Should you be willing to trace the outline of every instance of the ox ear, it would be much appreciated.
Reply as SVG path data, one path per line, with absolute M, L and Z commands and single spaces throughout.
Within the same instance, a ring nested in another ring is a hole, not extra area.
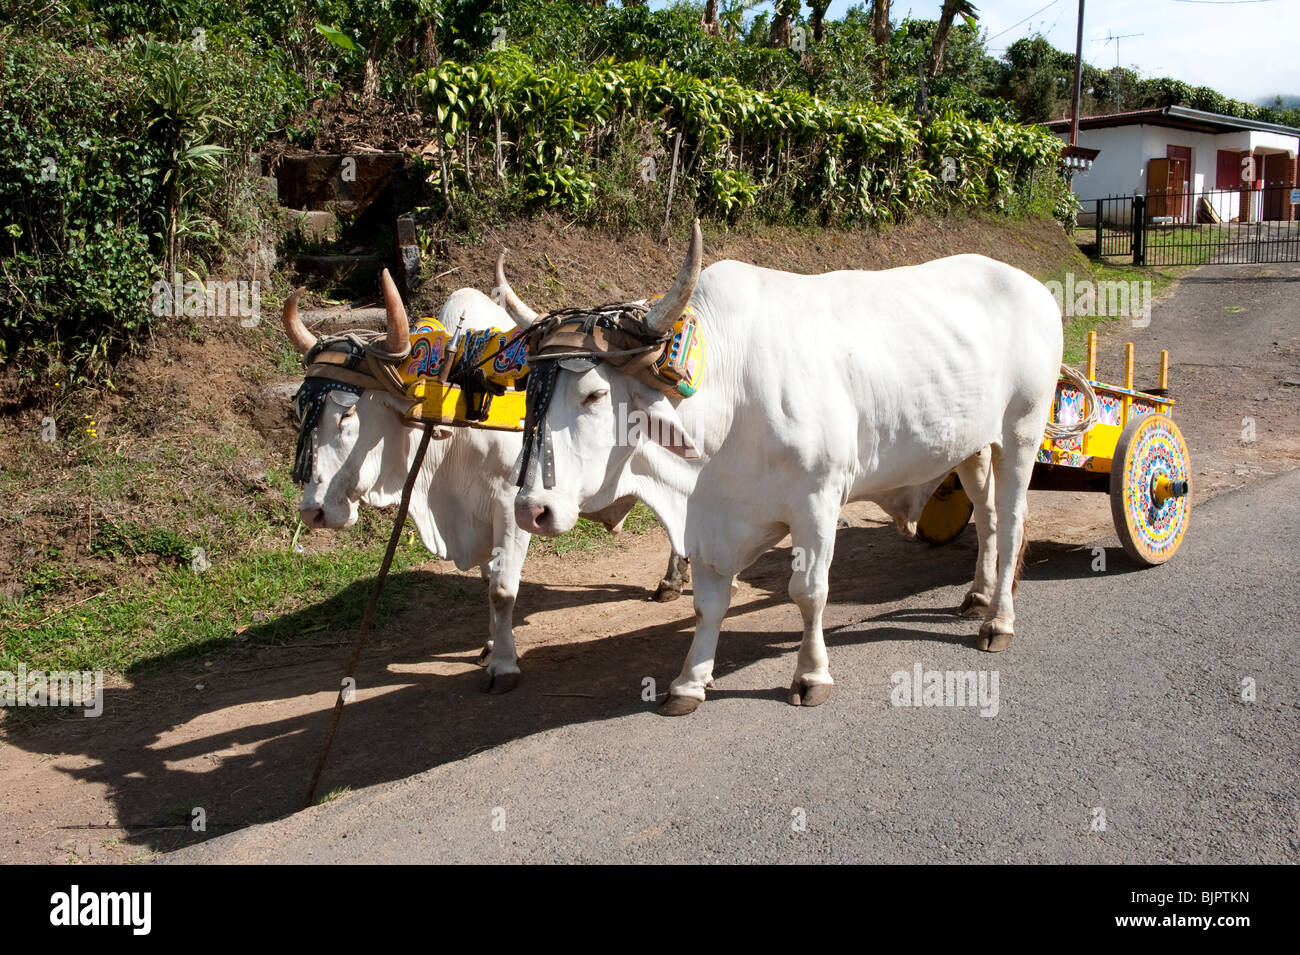
M 634 400 L 634 405 L 645 415 L 647 430 L 646 438 L 685 460 L 698 460 L 700 456 L 699 450 L 683 424 L 676 408 L 665 394 L 656 394 L 653 398 L 639 397 Z

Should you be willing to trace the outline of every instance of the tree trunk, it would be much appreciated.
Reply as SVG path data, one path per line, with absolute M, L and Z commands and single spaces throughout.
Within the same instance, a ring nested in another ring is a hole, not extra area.
M 891 0 L 873 0 L 871 14 L 874 41 L 876 46 L 875 53 L 875 74 L 878 98 L 884 98 L 887 75 L 887 56 L 890 33 L 889 13 Z
M 824 41 L 825 31 L 825 15 L 830 4 L 830 0 L 818 0 L 809 4 L 812 9 L 811 19 L 813 40 L 817 43 Z
M 701 24 L 705 33 L 711 35 L 719 35 L 718 8 L 718 0 L 707 0 L 705 7 Z
M 372 102 L 377 95 L 378 77 L 378 71 L 376 59 L 378 54 L 378 39 L 371 41 L 367 49 L 364 66 L 364 75 L 362 89 L 362 99 L 366 102 Z
M 789 48 L 791 36 L 790 29 L 791 16 L 778 10 L 773 19 L 769 34 L 769 46 L 776 48 Z
M 437 46 L 434 25 L 432 20 L 425 20 L 423 27 L 420 55 L 425 68 L 431 68 L 436 66 L 441 58 Z
M 950 33 L 956 16 L 969 11 L 969 4 L 960 0 L 944 0 L 941 13 L 927 58 L 927 74 L 933 77 L 940 75 L 943 69 L 946 42 Z

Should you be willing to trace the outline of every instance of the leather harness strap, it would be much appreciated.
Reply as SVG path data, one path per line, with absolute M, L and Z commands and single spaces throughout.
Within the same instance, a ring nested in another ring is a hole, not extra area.
M 421 424 L 410 417 L 418 402 L 408 399 L 396 365 L 409 354 L 409 346 L 402 352 L 391 352 L 382 347 L 386 336 L 381 332 L 349 333 L 319 339 L 303 358 L 306 365 L 304 382 L 293 399 L 300 418 L 300 428 L 292 474 L 295 481 L 305 483 L 311 479 L 315 455 L 315 429 L 328 394 L 335 389 L 359 396 L 366 389 L 385 390 L 409 405 L 402 419 L 409 424 Z
M 524 441 L 518 464 L 516 486 L 532 484 L 540 464 L 543 488 L 554 488 L 554 458 L 550 433 L 546 418 L 561 360 L 583 358 L 605 361 L 672 398 L 681 399 L 676 384 L 656 375 L 653 365 L 667 346 L 672 334 L 655 333 L 643 322 L 649 307 L 641 301 L 600 305 L 590 308 L 570 308 L 549 313 L 538 320 L 525 331 L 531 370 L 528 379 Z

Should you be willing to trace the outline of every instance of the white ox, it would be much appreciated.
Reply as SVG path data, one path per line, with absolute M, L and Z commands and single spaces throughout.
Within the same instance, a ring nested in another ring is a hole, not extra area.
M 994 652 L 1010 646 L 1014 629 L 1013 588 L 1017 560 L 997 557 L 1020 554 L 1029 478 L 1055 389 L 1062 353 L 1060 312 L 1049 290 L 1022 271 L 979 255 L 959 255 L 916 266 L 876 272 L 845 271 L 805 277 L 722 260 L 701 273 L 702 241 L 697 222 L 685 262 L 672 289 L 645 316 L 653 331 L 669 330 L 685 305 L 692 305 L 707 343 L 708 364 L 701 390 L 678 404 L 605 361 L 584 370 L 559 370 L 546 419 L 553 441 L 554 488 L 534 478 L 519 489 L 514 513 L 521 527 L 535 534 L 557 535 L 571 528 L 581 510 L 599 508 L 631 494 L 646 502 L 664 523 L 674 548 L 692 561 L 696 628 L 689 655 L 661 710 L 668 715 L 688 714 L 705 698 L 733 577 L 789 533 L 796 557 L 788 588 L 805 624 L 789 697 L 792 704 L 816 705 L 828 698 L 832 681 L 821 626 L 839 511 L 850 500 L 888 501 L 887 510 L 912 512 L 949 470 L 955 468 L 974 504 L 979 546 L 975 575 L 962 610 L 986 611 L 976 646 Z M 521 325 L 537 318 L 503 283 L 506 306 Z
M 512 471 L 521 447 L 520 433 L 449 427 L 436 429 L 412 493 L 409 514 L 426 548 L 464 570 L 477 565 L 488 589 L 489 636 L 478 662 L 487 666 L 483 689 L 498 694 L 515 688 L 520 672 L 513 632 L 513 612 L 530 535 L 514 521 Z M 329 391 L 314 430 L 315 451 L 311 479 L 305 482 L 299 507 L 302 523 L 315 529 L 348 527 L 356 522 L 360 503 L 380 508 L 397 504 L 418 445 L 419 429 L 410 427 L 404 417 L 410 405 L 383 389 L 367 388 L 358 396 L 340 391 Z M 464 330 L 511 327 L 509 315 L 482 292 L 467 287 L 451 294 L 439 312 L 443 325 L 453 329 L 463 314 Z M 384 272 L 389 351 L 398 351 L 409 336 L 407 317 L 395 286 Z M 288 337 L 304 355 L 317 342 L 298 317 L 296 292 L 284 306 L 283 321 Z M 629 496 L 609 507 L 583 513 L 616 532 L 635 501 Z M 673 555 L 656 599 L 670 599 L 680 593 L 685 562 Z

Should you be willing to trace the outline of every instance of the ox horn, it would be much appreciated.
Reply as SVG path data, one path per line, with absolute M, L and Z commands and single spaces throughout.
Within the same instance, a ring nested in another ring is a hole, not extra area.
M 644 320 L 647 327 L 652 331 L 662 335 L 669 333 L 691 299 L 701 271 L 703 243 L 698 217 L 693 223 L 691 240 L 687 255 L 672 287 L 649 311 Z
M 409 338 L 410 334 L 407 314 L 399 292 L 388 270 L 384 269 L 381 276 L 381 283 L 386 313 L 386 323 L 387 329 L 386 348 L 390 353 L 403 354 L 407 352 L 410 346 Z
M 507 250 L 503 248 L 498 259 L 496 269 L 497 288 L 495 290 L 499 295 L 502 305 L 515 323 L 522 329 L 527 329 L 537 320 L 538 314 L 521 300 L 513 290 L 505 277 L 504 268 L 504 261 Z
M 292 343 L 300 353 L 305 355 L 316 343 L 317 339 L 305 326 L 299 316 L 298 303 L 299 290 L 294 289 L 283 307 L 282 317 L 283 325 L 287 335 Z

